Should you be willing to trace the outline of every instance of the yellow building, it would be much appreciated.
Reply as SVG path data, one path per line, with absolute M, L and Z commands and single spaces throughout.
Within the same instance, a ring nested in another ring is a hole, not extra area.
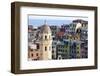
M 48 25 L 44 24 L 41 28 L 40 35 L 41 35 L 40 44 L 40 50 L 42 53 L 42 58 L 41 56 L 42 60 L 48 60 L 52 59 L 52 35 L 50 27 Z

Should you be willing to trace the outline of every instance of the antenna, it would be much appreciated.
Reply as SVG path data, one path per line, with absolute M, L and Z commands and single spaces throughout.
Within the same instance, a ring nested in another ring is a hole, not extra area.
M 45 26 L 47 23 L 47 21 L 45 19 L 44 22 Z

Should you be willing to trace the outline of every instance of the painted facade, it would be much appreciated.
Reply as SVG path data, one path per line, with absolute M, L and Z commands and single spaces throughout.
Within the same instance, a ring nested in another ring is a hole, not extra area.
M 45 24 L 40 27 L 36 28 L 32 27 L 33 26 L 29 27 L 28 32 L 28 60 L 47 60 L 68 59 L 84 58 L 88 58 L 88 22 L 83 20 L 77 19 L 79 20 L 73 20 L 72 23 L 68 24 L 64 24 L 59 27 L 55 25 L 54 27 L 54 25 L 50 25 L 50 26 L 45 23 Z

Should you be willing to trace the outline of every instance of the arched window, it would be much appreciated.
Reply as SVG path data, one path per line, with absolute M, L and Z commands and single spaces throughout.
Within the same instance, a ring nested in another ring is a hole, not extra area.
M 46 41 L 47 37 L 45 34 L 45 39 Z
M 45 47 L 45 51 L 47 51 L 47 47 Z
M 38 56 L 38 53 L 36 53 L 36 56 Z
M 31 57 L 33 57 L 33 53 L 32 52 Z
M 40 47 L 38 43 L 37 45 L 37 49 L 41 48 Z

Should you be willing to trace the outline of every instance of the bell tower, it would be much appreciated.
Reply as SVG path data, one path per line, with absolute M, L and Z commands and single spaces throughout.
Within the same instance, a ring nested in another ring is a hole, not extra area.
M 44 23 L 44 25 L 42 25 L 40 35 L 41 33 L 40 45 L 40 49 L 42 56 L 42 60 L 51 60 L 52 58 L 52 36 L 50 27 L 46 24 L 46 20 Z

